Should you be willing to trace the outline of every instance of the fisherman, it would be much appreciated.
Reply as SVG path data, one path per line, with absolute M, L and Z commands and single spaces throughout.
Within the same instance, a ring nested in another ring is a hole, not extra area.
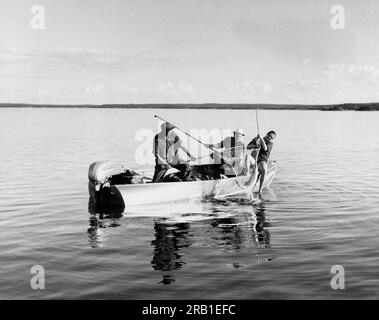
M 260 180 L 258 195 L 261 199 L 261 192 L 266 173 L 267 173 L 267 165 L 269 157 L 273 147 L 273 141 L 276 137 L 276 132 L 272 130 L 267 132 L 266 136 L 262 139 L 259 135 L 256 137 L 248 144 L 247 149 L 253 149 L 260 148 L 257 157 L 257 163 L 259 174 Z M 253 154 L 254 150 L 252 153 Z
M 172 167 L 180 171 L 179 178 L 183 181 L 192 181 L 190 166 L 187 160 L 181 158 L 178 153 L 180 149 L 184 151 L 193 162 L 196 158 L 192 156 L 188 150 L 182 145 L 182 141 L 178 135 L 174 130 L 175 126 L 168 122 L 164 122 L 161 126 L 161 132 L 154 137 L 153 148 L 153 153 L 155 157 L 155 162 L 156 162 L 153 182 L 161 182 L 163 179 L 167 171 Z
M 224 148 L 223 157 L 219 159 L 220 155 L 215 154 L 210 155 L 212 156 L 216 163 L 221 163 L 220 171 L 228 176 L 232 176 L 239 175 L 242 168 L 237 168 L 243 156 L 244 151 L 245 147 L 244 142 L 244 137 L 245 135 L 243 130 L 238 128 L 233 132 L 233 136 L 226 137 L 218 143 L 214 144 L 205 144 L 205 146 L 214 148 L 219 149 Z M 231 161 L 225 162 L 224 158 Z

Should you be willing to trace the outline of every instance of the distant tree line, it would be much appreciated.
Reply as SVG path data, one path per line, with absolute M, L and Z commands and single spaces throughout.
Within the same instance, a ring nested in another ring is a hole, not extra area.
M 117 108 L 136 109 L 134 108 L 155 109 L 264 109 L 287 110 L 311 110 L 334 111 L 354 110 L 357 111 L 379 111 L 379 103 L 349 103 L 325 105 L 304 105 L 296 104 L 292 105 L 288 104 L 224 104 L 214 103 L 192 104 L 113 104 L 91 105 L 90 104 L 80 105 L 70 105 L 38 104 L 0 103 L 0 107 L 7 108 Z

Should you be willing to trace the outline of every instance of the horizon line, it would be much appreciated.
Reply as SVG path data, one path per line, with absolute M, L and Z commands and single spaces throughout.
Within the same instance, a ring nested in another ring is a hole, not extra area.
M 93 107 L 98 108 L 112 106 L 119 107 L 138 106 L 142 107 L 149 106 L 166 106 L 170 107 L 177 106 L 290 106 L 313 107 L 317 106 L 321 107 L 325 106 L 335 106 L 358 105 L 378 105 L 379 107 L 379 102 L 345 102 L 339 103 L 317 104 L 286 103 L 282 104 L 278 103 L 223 103 L 213 102 L 191 103 L 182 102 L 178 103 L 106 103 L 100 104 L 84 103 L 72 104 L 40 103 L 14 102 L 0 102 L 0 107 L 9 106 L 19 106 L 42 107 Z

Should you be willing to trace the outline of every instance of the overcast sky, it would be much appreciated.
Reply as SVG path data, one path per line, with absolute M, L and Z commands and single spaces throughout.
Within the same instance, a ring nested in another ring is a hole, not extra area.
M 208 102 L 231 103 L 326 103 L 379 101 L 379 1 L 373 1 L 240 0 L 16 0 L 0 0 L 0 102 L 17 102 L 71 104 L 132 103 L 199 103 Z M 29 24 L 33 15 L 30 10 L 36 3 L 45 7 L 46 25 L 45 30 L 33 30 Z M 345 28 L 336 30 L 331 27 L 332 14 L 330 9 L 335 5 L 343 5 L 345 12 Z

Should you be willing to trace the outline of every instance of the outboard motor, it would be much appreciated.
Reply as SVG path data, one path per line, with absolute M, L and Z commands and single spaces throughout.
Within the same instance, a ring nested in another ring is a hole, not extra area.
M 125 205 L 122 197 L 117 188 L 113 185 L 114 183 L 112 179 L 121 175 L 127 175 L 128 170 L 123 165 L 114 163 L 107 161 L 93 162 L 89 167 L 88 176 L 89 181 L 88 185 L 90 197 L 89 204 L 89 208 L 93 211 L 101 213 L 105 212 L 123 212 Z
M 88 177 L 89 181 L 95 182 L 98 183 L 105 183 L 109 177 L 123 173 L 127 170 L 123 165 L 117 163 L 113 163 L 108 161 L 102 161 L 98 162 L 95 162 L 90 165 L 88 173 Z

